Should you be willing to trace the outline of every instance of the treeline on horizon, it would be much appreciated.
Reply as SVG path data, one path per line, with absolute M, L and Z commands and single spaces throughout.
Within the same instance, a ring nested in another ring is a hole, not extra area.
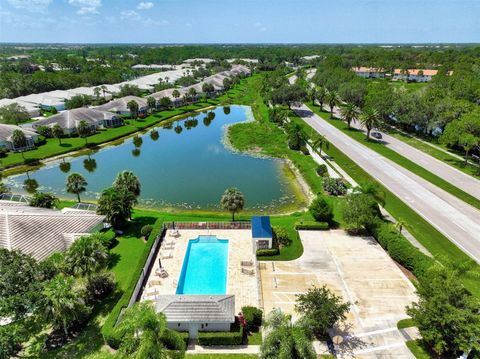
M 121 82 L 152 72 L 134 70 L 130 67 L 136 64 L 179 64 L 187 59 L 196 58 L 213 58 L 219 62 L 232 58 L 254 58 L 260 61 L 259 68 L 265 70 L 272 69 L 285 61 L 297 64 L 301 62 L 302 56 L 321 55 L 319 62 L 326 58 L 338 58 L 342 67 L 365 66 L 381 67 L 386 69 L 399 68 L 436 68 L 441 67 L 455 71 L 458 67 L 479 66 L 480 52 L 480 45 L 443 45 L 423 47 L 399 46 L 390 47 L 349 45 L 196 45 L 161 46 L 155 47 L 145 45 L 84 45 L 59 46 L 9 45 L 0 45 L 0 98 L 10 98 L 59 89 L 68 89 L 81 86 L 94 86 Z M 6 58 L 17 55 L 29 55 L 30 57 L 13 61 Z M 37 65 L 44 66 L 45 71 L 41 71 Z M 52 64 L 62 69 L 58 71 Z

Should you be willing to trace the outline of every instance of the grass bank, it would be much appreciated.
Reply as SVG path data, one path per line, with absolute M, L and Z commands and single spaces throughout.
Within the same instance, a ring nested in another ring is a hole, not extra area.
M 456 187 L 455 185 L 430 172 L 421 166 L 385 146 L 384 144 L 374 140 L 366 140 L 364 132 L 351 128 L 350 130 L 345 122 L 338 119 L 330 119 L 328 112 L 321 110 L 319 106 L 317 105 L 308 104 L 307 106 L 314 112 L 320 116 L 326 121 L 352 138 L 378 153 L 426 180 L 456 197 L 478 209 L 480 209 L 480 200 Z

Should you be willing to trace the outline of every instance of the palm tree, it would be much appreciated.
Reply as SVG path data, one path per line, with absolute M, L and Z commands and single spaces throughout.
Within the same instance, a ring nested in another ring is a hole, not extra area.
M 102 90 L 104 99 L 106 98 L 106 93 L 107 87 L 105 85 L 101 85 L 100 88 Z
M 173 89 L 172 95 L 175 100 L 175 106 L 176 108 L 177 100 L 181 95 L 180 92 L 176 89 L 174 91 Z
M 313 149 L 318 151 L 320 156 L 322 155 L 322 150 L 325 146 L 326 149 L 329 149 L 329 143 L 325 136 L 316 134 L 312 142 L 312 147 Z
M 99 87 L 95 87 L 93 90 L 95 97 L 96 95 L 96 97 L 98 101 L 101 91 L 101 89 Z
M 195 88 L 191 87 L 188 91 L 188 95 L 192 102 L 196 101 L 195 100 L 196 95 L 197 97 L 197 90 L 196 92 Z
M 13 132 L 11 137 L 14 149 L 19 149 L 21 153 L 23 159 L 25 159 L 23 151 L 24 149 L 27 145 L 27 139 L 23 131 L 19 130 L 20 129 L 15 129 Z
M 290 359 L 312 359 L 316 358 L 316 354 L 314 350 L 309 332 L 299 324 L 292 324 L 290 315 L 285 315 L 280 309 L 276 309 L 268 314 L 264 325 L 266 334 L 260 348 L 260 358 L 265 359 L 287 358 Z
M 64 132 L 61 126 L 58 123 L 54 125 L 52 129 L 52 133 L 53 137 L 57 138 L 59 141 L 60 146 L 61 144 L 61 139 L 64 133 Z
M 220 204 L 223 209 L 227 210 L 232 213 L 232 221 L 236 221 L 234 217 L 236 212 L 243 210 L 245 202 L 244 195 L 236 188 L 228 188 L 224 193 L 220 200 Z
M 380 118 L 379 114 L 377 110 L 372 108 L 366 108 L 363 112 L 360 117 L 360 121 L 362 125 L 366 127 L 367 131 L 367 135 L 366 139 L 368 140 L 370 137 L 370 133 L 373 128 L 377 127 L 380 123 Z
M 326 100 L 330 109 L 330 118 L 333 118 L 333 109 L 341 103 L 340 99 L 338 95 L 335 91 L 329 91 L 326 96 Z
M 179 334 L 167 328 L 166 319 L 164 313 L 157 313 L 151 302 L 141 302 L 135 304 L 124 312 L 121 320 L 115 327 L 115 335 L 122 339 L 119 351 L 126 356 L 136 358 L 141 358 L 160 359 L 174 357 L 182 357 L 185 347 L 182 340 L 174 340 Z M 170 350 L 175 350 L 178 354 L 175 356 L 171 356 Z M 178 343 L 176 347 L 169 347 L 173 343 Z M 167 344 L 164 338 L 170 338 Z
M 139 105 L 138 104 L 135 100 L 132 100 L 127 103 L 127 107 L 129 110 L 131 114 L 131 118 L 132 117 L 136 119 L 138 116 Z
M 81 175 L 77 173 L 71 173 L 67 178 L 66 184 L 66 188 L 67 192 L 78 195 L 77 196 L 78 202 L 81 202 L 80 197 L 80 193 L 82 193 L 86 191 L 86 187 L 88 184 L 84 177 Z
M 385 206 L 386 194 L 384 190 L 376 183 L 372 182 L 368 182 L 366 183 L 360 187 L 360 191 L 361 193 L 369 195 L 374 198 L 376 202 L 377 202 L 383 207 Z
M 156 101 L 154 97 L 153 96 L 149 96 L 148 98 L 147 96 L 147 104 L 149 108 L 149 111 L 152 112 L 153 112 L 153 111 L 156 107 Z
M 86 121 L 85 120 L 81 120 L 78 125 L 77 127 L 77 131 L 80 137 L 83 137 L 85 140 L 85 144 L 87 144 L 87 138 L 91 131 L 90 127 Z
M 125 188 L 132 193 L 137 197 L 141 194 L 141 185 L 139 180 L 137 176 L 131 171 L 125 170 L 119 173 L 118 173 L 113 185 L 116 188 L 121 188 L 121 187 Z
M 117 188 L 111 187 L 103 191 L 98 201 L 97 213 L 104 215 L 107 222 L 111 224 L 115 228 L 122 228 L 128 221 L 131 216 L 133 207 L 137 202 L 135 195 L 124 187 Z
M 399 218 L 395 224 L 395 228 L 399 231 L 399 234 L 402 234 L 402 231 L 406 224 L 405 220 L 404 220 L 400 218 Z
M 52 322 L 55 329 L 63 329 L 65 336 L 68 336 L 68 329 L 74 322 L 80 320 L 88 312 L 88 308 L 85 304 L 81 292 L 74 286 L 75 282 L 73 277 L 60 274 L 45 284 L 42 294 L 42 299 L 39 306 L 40 314 L 44 317 L 46 321 Z
M 319 87 L 316 92 L 315 96 L 320 105 L 320 109 L 323 109 L 323 106 L 327 92 L 325 88 L 323 87 Z
M 101 234 L 97 233 L 88 236 L 84 236 L 74 241 L 70 248 L 68 250 L 65 256 L 65 262 L 72 272 L 76 275 L 89 277 L 107 266 L 109 255 L 108 250 L 103 243 L 103 238 Z
M 354 123 L 360 116 L 360 110 L 355 104 L 351 103 L 348 103 L 344 105 L 340 108 L 341 115 L 346 122 L 347 122 L 348 128 L 350 128 L 352 120 Z

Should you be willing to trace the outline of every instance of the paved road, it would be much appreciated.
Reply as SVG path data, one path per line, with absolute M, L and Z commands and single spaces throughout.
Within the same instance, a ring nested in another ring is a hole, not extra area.
M 386 146 L 394 151 L 420 165 L 427 170 L 457 187 L 467 193 L 479 199 L 480 199 L 480 180 L 468 175 L 420 150 L 419 150 L 400 140 L 381 131 L 376 131 L 382 133 L 382 140 Z M 352 123 L 352 127 L 364 131 L 363 126 L 358 122 Z M 336 117 L 341 118 L 340 112 L 336 108 L 334 111 Z
M 443 190 L 382 156 L 351 138 L 315 114 L 307 106 L 303 105 L 294 109 L 301 118 L 319 133 L 325 135 L 331 143 L 348 156 L 367 172 L 408 205 L 467 254 L 480 263 L 480 211 L 469 205 Z

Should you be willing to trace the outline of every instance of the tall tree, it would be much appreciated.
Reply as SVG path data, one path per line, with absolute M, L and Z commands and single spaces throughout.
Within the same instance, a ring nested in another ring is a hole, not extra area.
M 52 133 L 53 137 L 57 138 L 59 140 L 59 144 L 61 144 L 61 139 L 63 136 L 64 132 L 61 126 L 57 123 L 52 128 Z
M 27 139 L 23 131 L 18 129 L 15 129 L 12 134 L 12 141 L 14 148 L 20 150 L 22 157 L 25 159 L 23 151 L 27 145 Z
M 138 178 L 132 171 L 125 170 L 119 173 L 118 173 L 114 182 L 113 185 L 116 188 L 125 188 L 132 193 L 137 197 L 140 195 L 141 190 L 141 186 L 140 182 Z
M 360 110 L 355 104 L 351 103 L 346 103 L 346 104 L 342 106 L 340 110 L 342 118 L 347 122 L 348 128 L 352 127 L 351 126 L 351 122 L 353 121 L 354 122 L 359 119 L 360 115 Z
M 133 206 L 137 200 L 134 194 L 124 187 L 117 188 L 111 187 L 103 191 L 98 201 L 97 213 L 105 216 L 107 222 L 111 224 L 115 228 L 123 228 L 131 217 Z
M 78 173 L 71 173 L 67 178 L 66 184 L 66 188 L 67 192 L 78 195 L 77 196 L 78 202 L 81 202 L 80 197 L 80 193 L 82 193 L 86 191 L 86 187 L 88 184 L 84 177 Z
M 232 216 L 232 221 L 235 221 L 235 214 L 243 210 L 245 203 L 245 199 L 243 194 L 236 188 L 228 188 L 224 193 L 220 200 L 220 204 L 222 208 L 231 212 Z
M 149 96 L 148 98 L 147 96 L 147 104 L 149 108 L 149 111 L 152 112 L 156 109 L 156 101 L 154 97 L 153 96 Z
M 328 150 L 330 145 L 328 140 L 327 140 L 325 136 L 319 134 L 315 134 L 312 138 L 312 147 L 313 149 L 318 151 L 320 156 L 322 156 L 322 151 L 324 147 Z
M 18 103 L 13 103 L 8 105 L 0 107 L 0 123 L 17 125 L 21 122 L 26 120 L 30 118 L 30 116 L 24 106 L 18 105 Z
M 138 116 L 139 107 L 138 103 L 134 100 L 132 100 L 127 103 L 127 108 L 129 109 L 131 116 L 131 117 L 136 119 Z
M 90 127 L 86 121 L 85 120 L 81 120 L 78 125 L 77 127 L 77 131 L 80 137 L 84 138 L 85 142 L 86 145 L 87 143 L 87 137 L 90 135 L 91 131 Z
M 315 95 L 316 99 L 319 103 L 321 109 L 323 109 L 323 105 L 327 94 L 325 87 L 318 87 L 316 90 Z
M 65 264 L 70 271 L 76 275 L 89 277 L 107 266 L 109 257 L 109 253 L 103 242 L 103 235 L 96 233 L 87 236 L 83 236 L 73 242 L 73 243 L 66 253 L 65 258 Z
M 339 106 L 341 102 L 341 101 L 336 91 L 328 91 L 328 93 L 326 95 L 325 99 L 330 109 L 330 118 L 333 118 L 333 112 L 334 108 Z
M 175 106 L 176 108 L 177 101 L 180 96 L 181 96 L 180 92 L 176 89 L 174 91 L 173 89 L 172 95 L 175 100 Z
M 370 133 L 372 129 L 380 125 L 380 119 L 378 111 L 374 109 L 370 108 L 366 108 L 362 113 L 360 116 L 360 121 L 363 126 L 367 129 L 367 133 L 366 140 L 370 139 Z

